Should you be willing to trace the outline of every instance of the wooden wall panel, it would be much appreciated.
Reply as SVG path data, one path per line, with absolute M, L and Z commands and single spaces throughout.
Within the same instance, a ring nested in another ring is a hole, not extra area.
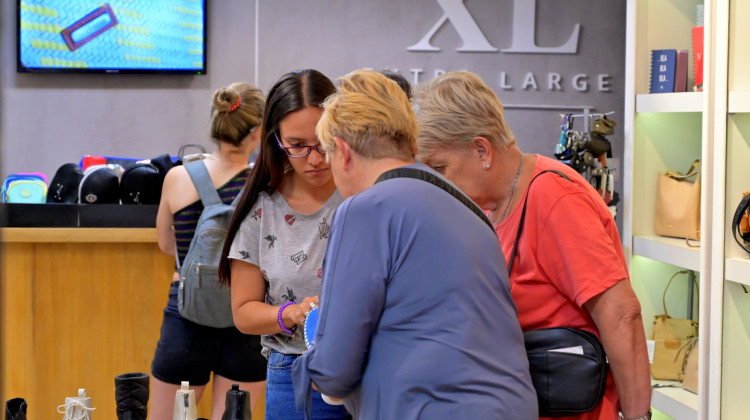
M 65 402 L 65 397 L 76 396 L 78 388 L 86 388 L 96 410 L 93 414 L 99 419 L 115 419 L 114 377 L 125 372 L 150 372 L 150 366 L 157 340 L 174 264 L 173 258 L 162 254 L 155 243 L 125 242 L 104 243 L 64 242 L 57 240 L 51 243 L 3 242 L 0 306 L 2 345 L 0 352 L 0 401 L 19 396 L 28 399 L 30 416 L 47 419 L 60 417 L 55 408 Z M 199 416 L 210 417 L 211 392 L 206 392 L 199 406 Z

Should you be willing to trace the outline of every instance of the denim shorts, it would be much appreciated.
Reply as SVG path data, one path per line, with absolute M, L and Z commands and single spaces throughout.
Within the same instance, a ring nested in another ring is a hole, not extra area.
M 305 420 L 303 410 L 296 410 L 291 374 L 291 366 L 298 356 L 280 353 L 272 350 L 269 355 L 266 388 L 266 420 Z M 313 390 L 310 420 L 321 419 L 351 419 L 343 405 L 330 405 L 324 402 L 319 392 Z
M 173 282 L 170 287 L 168 304 L 165 308 L 160 337 L 152 364 L 152 375 L 161 381 L 172 384 L 179 384 L 183 381 L 189 381 L 191 385 L 205 385 L 209 381 L 211 372 L 236 382 L 254 382 L 266 380 L 266 359 L 262 356 L 259 336 L 243 334 L 234 327 L 226 328 L 215 328 L 196 324 L 183 318 L 177 308 L 177 294 L 178 282 Z

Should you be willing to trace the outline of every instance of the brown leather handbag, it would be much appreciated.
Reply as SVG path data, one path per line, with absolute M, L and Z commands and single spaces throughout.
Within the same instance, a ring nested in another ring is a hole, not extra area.
M 698 323 L 690 319 L 676 319 L 669 316 L 666 306 L 666 294 L 668 289 L 675 277 L 681 274 L 687 274 L 691 280 L 691 284 L 698 288 L 693 271 L 684 270 L 676 273 L 670 278 L 663 295 L 664 314 L 656 315 L 652 327 L 651 339 L 654 343 L 653 361 L 650 367 L 652 377 L 661 380 L 682 380 L 683 364 L 686 354 L 681 349 L 687 342 L 698 335 Z
M 685 174 L 675 171 L 670 171 L 658 174 L 654 222 L 654 231 L 656 235 L 689 239 L 700 239 L 700 160 L 696 159 Z M 689 180 L 695 176 L 694 182 Z

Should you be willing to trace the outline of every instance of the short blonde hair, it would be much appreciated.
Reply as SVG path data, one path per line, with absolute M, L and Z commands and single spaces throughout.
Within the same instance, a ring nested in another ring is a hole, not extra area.
M 339 79 L 339 87 L 338 92 L 328 97 L 323 104 L 324 112 L 316 127 L 317 138 L 328 152 L 335 148 L 334 137 L 342 138 L 358 155 L 368 159 L 397 158 L 402 159 L 410 159 L 414 158 L 418 126 L 407 96 L 397 83 L 378 72 L 369 70 L 356 70 Z
M 493 90 L 476 74 L 466 71 L 457 71 L 443 74 L 418 86 L 412 101 L 419 126 L 419 134 L 418 141 L 420 158 L 428 157 L 439 147 L 460 148 L 471 144 L 476 137 L 485 137 L 495 148 L 502 149 L 515 144 L 515 138 L 504 120 L 502 104 Z

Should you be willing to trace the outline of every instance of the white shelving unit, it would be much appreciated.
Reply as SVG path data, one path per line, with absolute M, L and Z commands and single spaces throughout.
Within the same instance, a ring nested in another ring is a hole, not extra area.
M 660 94 L 638 94 L 636 100 L 636 112 L 640 113 L 667 112 L 702 112 L 703 106 L 701 92 L 684 92 L 680 93 Z
M 628 0 L 627 65 L 625 120 L 625 196 L 629 198 L 624 207 L 623 243 L 629 258 L 632 284 L 641 302 L 647 334 L 654 314 L 662 314 L 661 297 L 666 276 L 678 269 L 691 269 L 699 274 L 700 289 L 698 303 L 700 342 L 699 382 L 697 395 L 676 387 L 654 389 L 652 399 L 653 407 L 676 419 L 750 419 L 750 401 L 745 390 L 750 389 L 750 365 L 747 361 L 750 346 L 750 256 L 735 243 L 731 230 L 732 217 L 744 191 L 750 190 L 750 50 L 750 0 Z M 702 159 L 701 239 L 700 248 L 689 248 L 683 240 L 658 237 L 653 233 L 653 220 L 656 174 L 667 169 L 684 171 L 696 156 Z M 704 77 L 703 92 L 648 94 L 650 50 L 671 48 L 692 51 L 690 28 L 694 27 L 695 7 L 704 4 Z M 672 295 L 671 287 L 668 302 L 670 315 L 685 302 L 684 289 Z
M 684 239 L 668 238 L 654 235 L 652 236 L 637 236 L 633 238 L 633 254 L 645 257 L 650 259 L 699 272 L 699 264 L 700 252 L 699 248 L 688 246 Z
M 704 0 L 628 0 L 626 64 L 627 68 L 625 115 L 625 171 L 624 186 L 627 199 L 624 210 L 623 241 L 629 258 L 631 281 L 641 303 L 646 334 L 650 335 L 653 316 L 664 313 L 661 299 L 668 280 L 675 271 L 687 269 L 697 272 L 700 286 L 698 297 L 691 308 L 700 329 L 699 391 L 697 395 L 678 387 L 655 388 L 652 393 L 652 407 L 675 419 L 718 419 L 713 413 L 707 385 L 709 335 L 711 320 L 708 309 L 711 292 L 712 267 L 711 262 L 714 236 L 709 219 L 713 202 L 713 153 L 711 140 L 715 126 L 711 117 L 716 107 L 712 86 L 712 36 L 714 15 L 712 0 L 705 0 L 704 47 L 704 92 L 649 94 L 651 49 L 680 49 L 689 51 L 689 70 L 693 68 L 691 29 L 695 26 L 696 5 L 704 4 Z M 655 235 L 653 227 L 657 176 L 669 170 L 686 171 L 696 157 L 702 160 L 701 240 L 699 247 L 690 247 L 684 239 L 666 238 Z M 687 317 L 688 281 L 670 287 L 666 300 L 670 315 L 676 318 Z M 689 71 L 688 89 L 693 87 L 693 72 Z M 724 193 L 722 185 L 721 191 L 722 203 Z
M 750 113 L 750 91 L 729 91 L 729 97 L 728 108 L 730 113 Z
M 668 385 L 671 387 L 662 387 L 654 389 L 652 395 L 652 406 L 659 411 L 676 419 L 697 420 L 698 416 L 698 396 L 681 388 L 680 383 L 675 381 L 663 381 L 653 380 L 651 384 Z
M 724 266 L 724 282 L 716 282 L 721 288 L 721 293 L 716 293 L 711 303 L 717 307 L 711 312 L 722 318 L 722 333 L 715 341 L 717 345 L 711 348 L 720 354 L 719 364 L 714 364 L 710 367 L 721 374 L 716 385 L 720 390 L 720 414 L 722 419 L 747 418 L 750 411 L 750 399 L 743 390 L 750 388 L 750 367 L 747 363 L 747 356 L 750 352 L 750 294 L 745 293 L 750 287 L 750 261 L 747 253 L 736 244 L 731 231 L 731 220 L 744 191 L 750 190 L 750 166 L 747 159 L 750 159 L 750 56 L 747 51 L 750 46 L 750 2 L 743 0 L 725 0 L 728 9 L 726 18 L 727 34 L 727 55 L 726 72 L 722 75 L 727 79 L 728 105 L 727 115 L 723 116 L 726 127 L 725 144 L 725 156 L 718 157 L 725 163 L 723 209 L 716 210 L 723 219 L 723 238 L 717 238 L 716 246 L 724 245 L 721 260 Z
M 732 258 L 727 258 L 725 264 L 725 275 L 727 280 L 730 281 L 750 286 L 750 258 L 744 257 L 734 257 Z

